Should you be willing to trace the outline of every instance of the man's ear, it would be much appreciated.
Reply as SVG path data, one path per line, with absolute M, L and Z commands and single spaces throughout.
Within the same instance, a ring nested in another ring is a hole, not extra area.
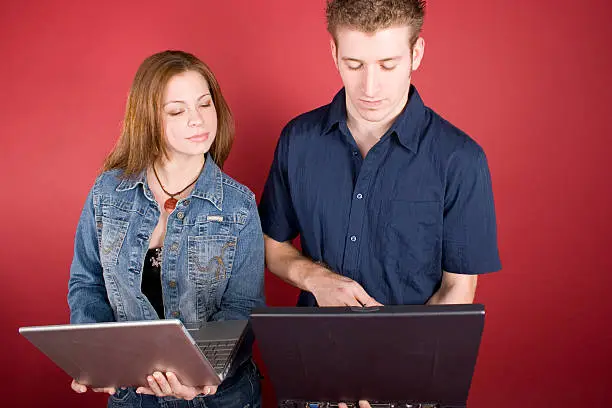
M 412 70 L 415 71 L 417 70 L 421 63 L 423 58 L 425 47 L 425 42 L 423 38 L 419 37 L 415 43 L 413 47 L 412 54 Z
M 339 68 L 338 64 L 338 60 L 337 47 L 334 38 L 332 38 L 334 37 L 330 38 L 330 48 L 332 56 L 333 59 L 337 69 Z

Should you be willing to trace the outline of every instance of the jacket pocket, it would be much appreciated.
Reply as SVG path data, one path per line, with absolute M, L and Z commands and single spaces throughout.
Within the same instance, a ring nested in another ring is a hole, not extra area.
M 209 285 L 229 278 L 232 269 L 236 248 L 237 237 L 229 235 L 210 235 L 208 236 L 202 236 L 188 237 L 188 267 L 190 280 L 196 283 L 196 286 Z
M 103 215 L 97 223 L 100 249 L 100 260 L 103 267 L 110 267 L 114 266 L 118 263 L 119 255 L 122 246 L 126 235 L 129 223 L 127 221 L 115 220 L 104 216 Z

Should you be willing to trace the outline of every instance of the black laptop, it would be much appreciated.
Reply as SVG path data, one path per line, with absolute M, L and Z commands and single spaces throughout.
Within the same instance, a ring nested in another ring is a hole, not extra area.
M 258 308 L 253 311 L 251 321 L 257 342 L 280 406 L 284 408 L 335 408 L 340 401 L 357 408 L 359 399 L 368 400 L 373 407 L 418 408 L 465 408 L 480 344 L 485 314 L 483 305 L 471 304 L 467 305 L 411 306 L 391 306 L 368 308 L 330 307 L 322 308 Z

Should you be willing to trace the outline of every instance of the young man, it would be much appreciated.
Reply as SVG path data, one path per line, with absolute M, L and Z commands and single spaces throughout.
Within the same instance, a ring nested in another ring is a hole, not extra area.
M 489 171 L 484 152 L 475 141 L 425 106 L 411 79 L 412 72 L 419 68 L 424 52 L 424 40 L 420 36 L 426 2 L 417 0 L 329 0 L 327 7 L 328 29 L 331 35 L 331 52 L 344 86 L 330 104 L 297 117 L 283 129 L 260 205 L 260 212 L 265 238 L 266 262 L 270 271 L 302 290 L 297 304 L 307 306 L 370 306 L 382 304 L 414 304 L 471 303 L 474 298 L 478 274 L 500 270 L 497 244 L 495 215 Z M 290 243 L 299 233 L 301 239 L 302 253 Z

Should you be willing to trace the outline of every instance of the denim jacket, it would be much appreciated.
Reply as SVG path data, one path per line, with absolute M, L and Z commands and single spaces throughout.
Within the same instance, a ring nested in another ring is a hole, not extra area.
M 209 321 L 248 319 L 252 308 L 264 305 L 264 256 L 263 237 L 254 195 L 251 191 L 222 172 L 208 154 L 204 168 L 189 196 L 178 201 L 176 208 L 169 216 L 163 246 L 161 272 L 163 300 L 166 318 L 176 318 L 188 324 Z M 120 171 L 114 170 L 100 174 L 89 194 L 77 227 L 73 262 L 71 266 L 68 295 L 71 323 L 79 323 L 157 319 L 157 313 L 147 298 L 141 292 L 142 270 L 151 235 L 158 221 L 161 211 L 148 186 L 145 172 L 133 179 L 119 178 Z

